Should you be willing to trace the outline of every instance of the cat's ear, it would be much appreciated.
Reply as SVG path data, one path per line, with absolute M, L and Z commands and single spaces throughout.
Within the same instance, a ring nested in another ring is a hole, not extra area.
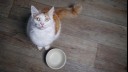
M 37 14 L 39 14 L 39 12 L 36 8 L 36 7 L 32 5 L 31 8 L 31 13 L 32 17 Z
M 48 12 L 49 16 L 53 16 L 54 12 L 54 7 L 52 7 Z

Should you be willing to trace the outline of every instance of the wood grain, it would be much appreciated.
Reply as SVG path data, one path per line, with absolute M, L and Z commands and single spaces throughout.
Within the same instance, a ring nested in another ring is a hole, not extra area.
M 115 72 L 123 72 L 128 70 L 126 70 L 127 64 L 127 52 L 123 50 L 119 49 L 115 49 L 111 47 L 99 44 L 98 47 L 97 55 L 95 65 L 96 68 L 101 68 L 107 70 L 109 70 Z
M 82 12 L 77 18 L 71 19 L 66 19 L 62 20 L 62 31 L 59 38 L 52 44 L 52 48 L 57 48 L 61 49 L 66 53 L 67 59 L 66 65 L 61 69 L 57 70 L 50 69 L 45 62 L 45 56 L 47 52 L 43 49 L 44 50 L 38 51 L 38 50 L 34 44 L 30 41 L 26 34 L 26 29 L 27 21 L 30 15 L 30 9 L 31 5 L 37 6 L 36 7 L 40 10 L 45 7 L 51 7 L 53 4 L 53 2 L 48 0 L 4 0 L 6 1 L 0 0 L 0 72 L 127 72 L 127 19 L 127 12 L 126 14 L 127 10 L 126 4 L 127 6 L 127 0 L 85 0 L 83 3 L 83 7 L 84 7 Z M 80 0 L 64 0 L 62 3 L 62 0 L 56 0 L 58 1 L 53 0 L 56 8 L 67 6 Z
M 127 43 L 126 45 L 127 39 L 126 41 L 127 37 L 127 28 L 123 26 L 113 24 L 113 23 L 103 21 L 93 18 L 85 16 L 79 16 L 78 18 L 72 19 L 69 20 L 69 19 L 64 20 L 62 24 L 64 30 L 62 30 L 63 33 L 69 35 L 77 37 L 79 37 L 86 40 L 91 41 L 98 43 L 99 43 L 111 46 L 116 48 L 120 48 L 126 50 L 127 50 Z
M 9 11 L 10 11 L 13 4 L 13 1 L 15 0 L 0 0 L 0 15 L 3 16 L 8 17 L 9 13 Z
M 40 3 L 52 6 L 61 7 L 66 7 L 71 5 L 72 4 L 80 3 L 80 1 L 83 6 L 83 8 L 82 15 L 83 15 L 91 17 L 105 21 L 113 23 L 120 25 L 127 26 L 127 14 L 126 16 L 127 12 L 127 0 L 56 0 L 58 1 L 54 0 L 34 0 L 32 1 L 40 2 Z

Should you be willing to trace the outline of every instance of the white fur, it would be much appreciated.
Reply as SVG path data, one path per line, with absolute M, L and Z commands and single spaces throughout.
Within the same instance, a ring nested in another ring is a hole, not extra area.
M 40 21 L 38 21 L 33 18 L 34 14 L 38 13 L 37 14 L 40 12 L 33 6 L 31 6 L 31 13 L 32 13 L 30 18 L 29 19 L 27 27 L 27 33 L 31 40 L 37 47 L 40 51 L 42 48 L 45 48 L 46 50 L 50 48 L 50 44 L 55 40 L 57 39 L 60 33 L 61 27 L 60 28 L 58 32 L 57 33 L 56 35 L 55 33 L 55 23 L 53 19 L 54 9 L 54 7 L 51 8 L 48 13 L 50 17 L 50 20 L 47 22 L 45 22 L 45 17 L 43 13 L 38 16 L 40 19 Z M 44 24 L 43 28 L 39 28 L 41 27 L 40 23 L 43 22 Z

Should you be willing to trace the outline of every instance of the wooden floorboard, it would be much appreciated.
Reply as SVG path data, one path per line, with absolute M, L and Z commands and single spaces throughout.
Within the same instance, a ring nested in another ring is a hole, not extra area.
M 79 1 L 81 0 L 69 0 L 71 1 L 64 0 L 62 3 L 62 0 L 53 1 L 47 0 L 0 0 L 0 72 L 127 72 L 127 19 L 127 4 L 127 0 L 85 0 L 83 3 L 83 10 L 81 14 L 76 18 L 70 19 L 63 19 L 62 22 L 62 31 L 59 38 L 52 44 L 52 48 L 56 48 L 56 47 L 61 49 L 65 52 L 67 56 L 67 60 L 66 64 L 62 69 L 56 70 L 50 69 L 45 62 L 45 56 L 47 52 L 44 49 L 40 51 L 35 46 L 26 35 L 26 28 L 28 19 L 30 15 L 30 9 L 31 5 L 32 5 L 36 6 L 39 10 L 45 7 L 50 7 L 54 4 L 55 8 L 67 6 L 66 7 L 71 4 Z
M 115 49 L 111 47 L 100 44 L 99 43 L 98 47 L 96 60 L 95 65 L 96 68 L 99 68 L 112 71 L 115 72 L 122 72 L 126 71 L 127 65 L 127 52 L 123 50 L 119 49 Z
M 0 0 L 0 15 L 3 16 L 8 17 L 9 14 L 12 6 L 13 5 L 13 1 L 15 0 Z
M 88 16 L 102 20 L 109 22 L 110 22 L 120 25 L 127 26 L 127 14 L 126 16 L 127 12 L 127 0 L 67 0 L 69 1 L 65 0 L 62 2 L 62 0 L 56 0 L 58 1 L 51 0 L 53 1 L 49 0 L 32 0 L 43 4 L 44 4 L 52 6 L 54 5 L 56 7 L 63 7 L 68 6 L 72 4 L 81 2 L 83 6 L 82 16 L 83 15 L 84 15 Z
M 126 45 L 127 39 L 126 41 L 127 35 L 127 28 L 119 25 L 116 25 L 112 23 L 103 21 L 93 18 L 85 16 L 79 16 L 78 18 L 72 19 L 69 20 L 69 19 L 64 20 L 62 25 L 63 27 L 62 26 L 63 30 L 61 31 L 65 34 L 77 37 L 79 37 L 86 40 L 91 41 L 98 43 L 104 44 L 107 45 L 114 47 L 119 48 L 126 50 L 127 50 L 127 43 Z

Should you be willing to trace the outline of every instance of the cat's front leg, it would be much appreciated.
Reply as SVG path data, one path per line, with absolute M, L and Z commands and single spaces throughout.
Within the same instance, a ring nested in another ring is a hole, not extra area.
M 46 45 L 48 46 L 45 46 L 45 50 L 48 50 L 50 47 L 50 45 Z

